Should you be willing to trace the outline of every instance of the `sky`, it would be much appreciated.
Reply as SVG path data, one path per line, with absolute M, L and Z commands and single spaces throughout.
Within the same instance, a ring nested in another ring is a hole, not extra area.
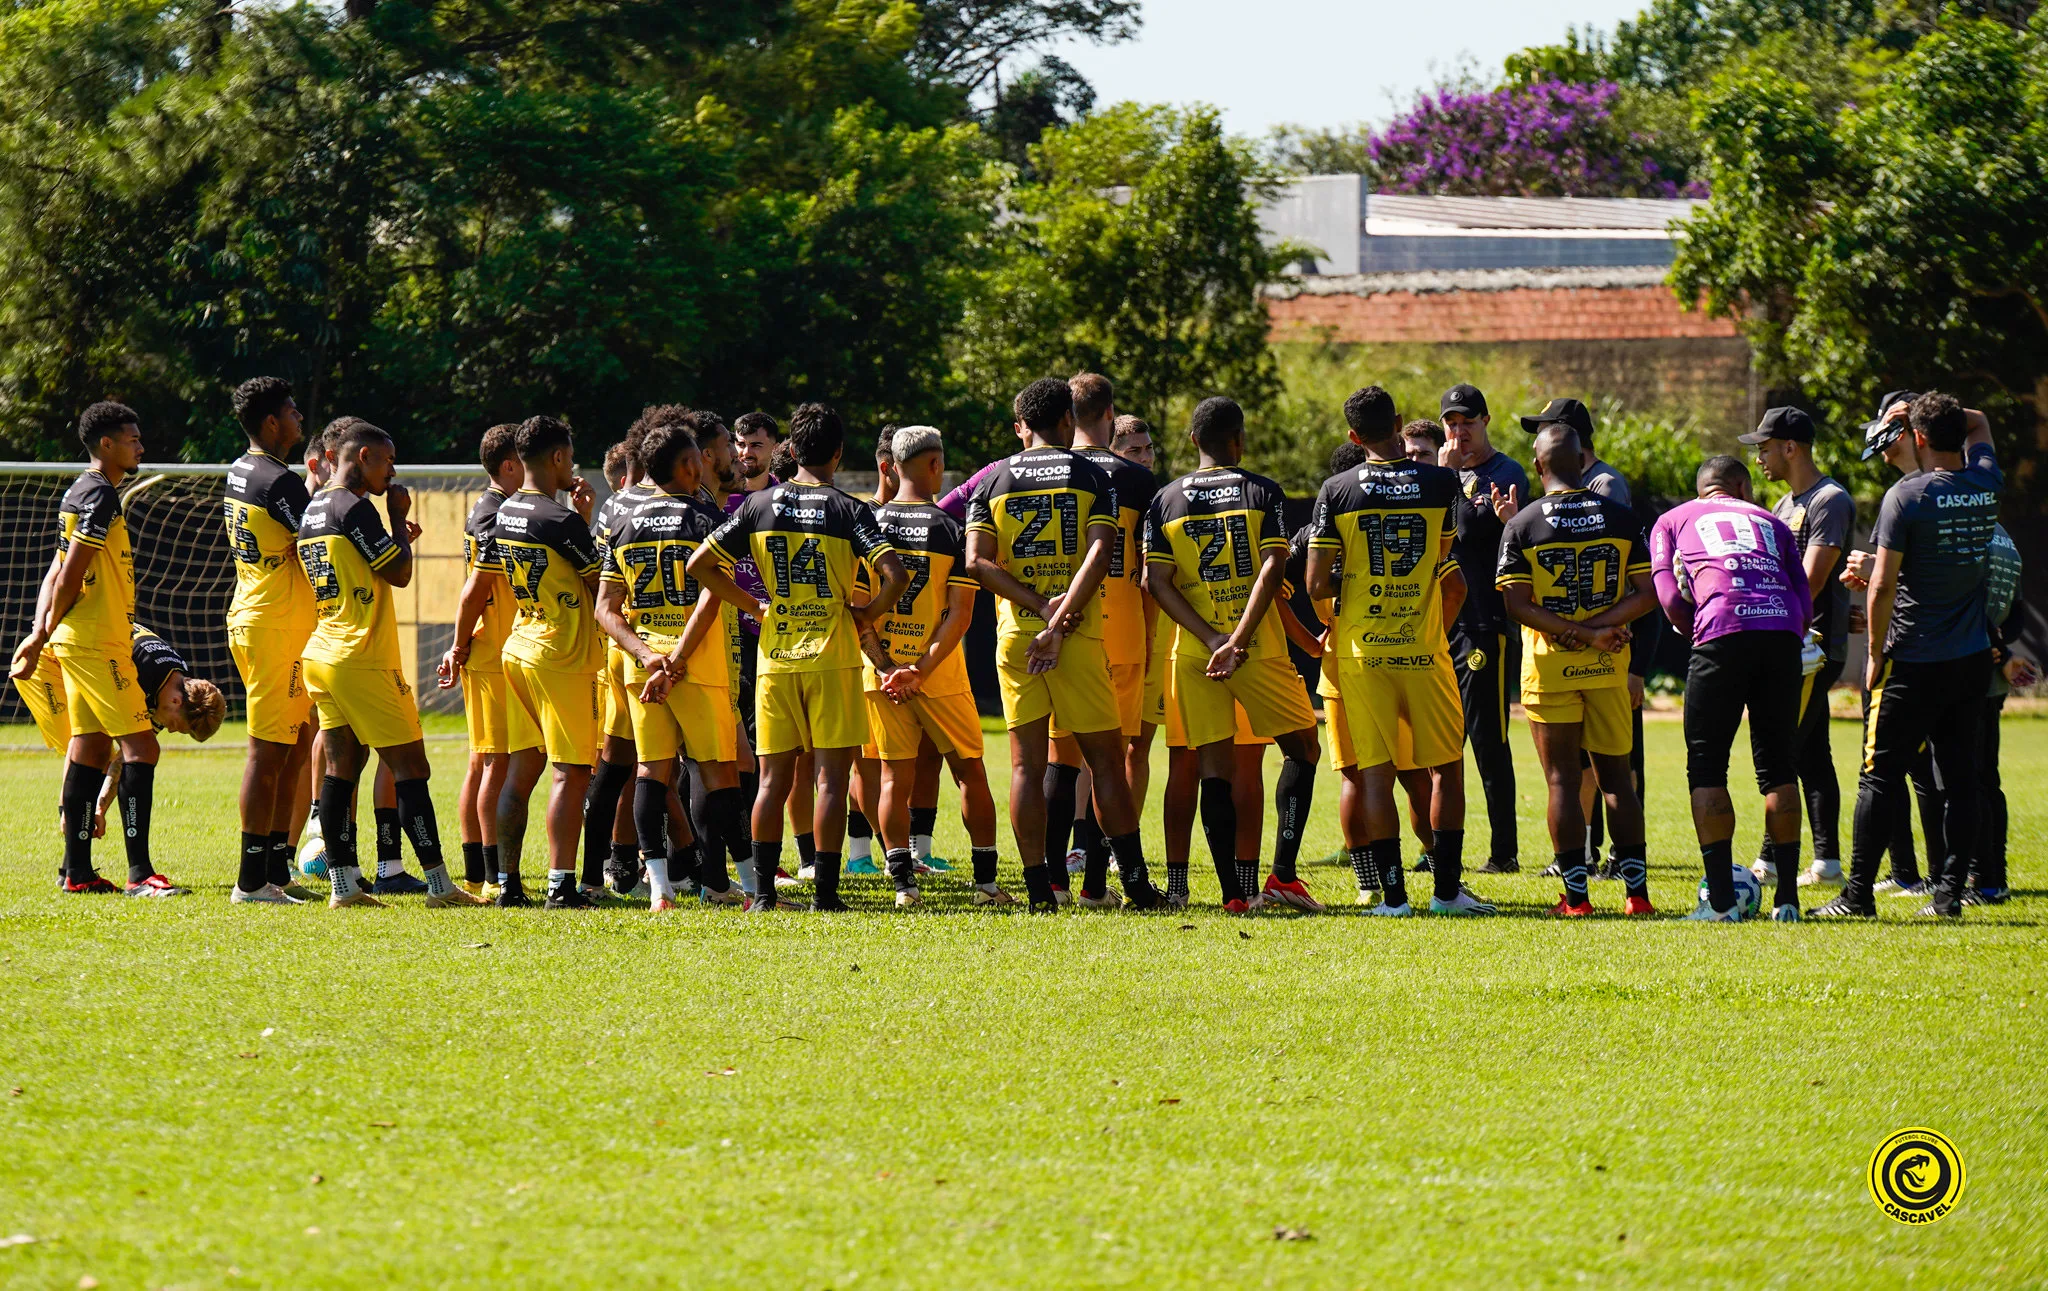
M 1416 93 L 1469 58 L 1490 78 L 1506 55 L 1525 46 L 1560 41 L 1567 28 L 1590 22 L 1603 30 L 1641 10 L 1648 0 L 1143 0 L 1140 34 L 1132 41 L 1106 48 L 1075 41 L 1054 50 L 1090 79 L 1098 93 L 1098 107 L 1126 99 L 1176 103 L 1206 101 L 1222 108 L 1229 131 L 1256 135 L 1281 122 L 1331 127 L 1358 121 L 1383 123 Z

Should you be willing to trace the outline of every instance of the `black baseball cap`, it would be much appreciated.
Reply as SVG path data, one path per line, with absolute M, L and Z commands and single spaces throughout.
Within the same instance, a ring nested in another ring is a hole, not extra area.
M 1489 415 L 1486 399 L 1482 392 L 1473 385 L 1460 383 L 1444 393 L 1440 400 L 1440 416 L 1455 412 L 1471 418 L 1485 417 Z
M 1539 433 L 1548 424 L 1563 424 L 1573 429 L 1581 436 L 1582 442 L 1590 440 L 1593 434 L 1593 424 L 1590 412 L 1580 400 L 1569 398 L 1552 399 L 1539 414 L 1520 416 L 1524 431 L 1533 435 Z
M 1881 454 L 1908 429 L 1906 421 L 1887 423 L 1884 418 L 1893 406 L 1902 402 L 1909 403 L 1918 397 L 1917 392 L 1901 390 L 1888 392 L 1880 398 L 1876 417 L 1861 426 L 1864 436 L 1864 446 L 1860 460 L 1869 460 Z
M 1782 406 L 1767 410 L 1755 431 L 1739 436 L 1738 442 L 1748 445 L 1758 445 L 1774 438 L 1812 445 L 1816 436 L 1814 423 L 1806 412 L 1796 407 Z

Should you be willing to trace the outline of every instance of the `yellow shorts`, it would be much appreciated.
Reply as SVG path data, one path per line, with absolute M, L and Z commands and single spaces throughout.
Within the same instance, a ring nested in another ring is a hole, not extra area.
M 1324 721 L 1330 736 L 1332 768 L 1340 772 L 1359 768 L 1356 749 L 1340 696 L 1323 695 Z
M 595 766 L 603 717 L 599 673 L 575 673 L 547 670 L 507 657 L 503 662 L 506 687 L 507 741 L 511 753 L 541 747 L 550 762 L 568 765 Z
M 1627 756 L 1633 749 L 1633 710 L 1626 686 L 1612 686 L 1589 689 L 1524 694 L 1523 703 L 1530 722 L 1550 724 L 1582 723 L 1581 746 L 1586 753 Z
M 1109 664 L 1109 672 L 1112 692 L 1118 715 L 1119 728 L 1125 737 L 1136 737 L 1142 728 L 1144 705 L 1145 671 L 1144 665 L 1134 664 Z M 1049 726 L 1049 737 L 1055 739 L 1067 738 L 1072 734 L 1055 720 Z
M 61 674 L 70 735 L 104 734 L 116 738 L 152 730 L 148 698 L 144 696 L 130 655 L 125 652 L 115 655 L 56 653 Z
M 502 671 L 482 672 L 464 668 L 462 675 L 463 700 L 470 748 L 473 752 L 498 754 L 511 752 L 508 725 L 506 681 Z
M 15 680 L 15 688 L 31 715 L 47 747 L 52 750 L 64 750 L 72 734 L 67 694 L 61 667 L 54 652 L 46 647 L 41 652 L 36 670 L 29 678 Z
M 413 692 L 400 670 L 374 667 L 351 667 L 306 659 L 304 674 L 323 731 L 348 727 L 360 743 L 372 749 L 399 747 L 422 740 L 423 735 Z
M 638 698 L 649 674 L 630 659 L 623 680 L 637 757 L 641 762 L 658 763 L 681 754 L 700 763 L 734 762 L 737 757 L 737 718 L 728 687 L 704 685 L 685 681 L 673 684 L 665 704 L 649 706 Z
M 982 757 L 983 742 L 979 716 L 971 691 L 947 695 L 918 694 L 905 704 L 896 704 L 879 690 L 865 691 L 871 740 L 863 755 L 890 762 L 916 758 L 926 735 L 941 754 L 951 753 L 970 758 Z
M 313 701 L 305 682 L 302 655 L 308 634 L 265 627 L 230 628 L 228 637 L 231 654 L 244 683 L 250 736 L 267 742 L 292 744 L 312 717 Z
M 1285 656 L 1246 661 L 1226 681 L 1216 682 L 1205 676 L 1206 659 L 1175 658 L 1174 687 L 1181 729 L 1189 748 L 1233 739 L 1237 726 L 1237 713 L 1242 712 L 1252 733 L 1265 738 L 1313 728 L 1316 720 L 1299 673 Z
M 1436 656 L 1416 666 L 1397 665 L 1385 659 L 1342 658 L 1337 662 L 1341 709 L 1349 726 L 1356 766 L 1368 768 L 1391 762 L 1399 769 L 1445 765 L 1462 759 L 1465 733 L 1461 700 L 1449 656 Z
M 1153 651 L 1145 670 L 1141 706 L 1141 722 L 1155 726 L 1166 723 L 1166 679 L 1172 663 L 1171 637 L 1162 630 L 1155 638 Z
M 853 667 L 797 672 L 761 672 L 756 679 L 756 753 L 762 756 L 813 749 L 859 748 L 868 742 L 868 711 L 862 688 L 860 668 Z
M 1165 739 L 1169 748 L 1190 748 L 1186 735 L 1179 703 L 1175 670 L 1170 659 L 1164 675 L 1163 699 Z M 1240 746 L 1261 746 L 1273 744 L 1273 739 L 1255 734 L 1244 708 L 1233 699 L 1234 715 L 1233 744 Z
M 1020 634 L 998 643 L 998 674 L 1007 727 L 1014 729 L 1046 717 L 1065 734 L 1082 734 L 1122 730 L 1123 722 L 1101 639 L 1073 634 L 1064 641 L 1057 665 L 1049 673 L 1030 674 L 1026 658 L 1032 636 Z
M 604 668 L 601 680 L 605 698 L 603 732 L 605 736 L 630 740 L 634 738 L 634 723 L 628 696 L 628 674 L 637 666 L 624 652 L 607 643 Z

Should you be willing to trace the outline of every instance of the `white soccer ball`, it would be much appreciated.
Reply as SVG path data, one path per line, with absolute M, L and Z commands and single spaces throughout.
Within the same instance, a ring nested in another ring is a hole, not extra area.
M 1731 866 L 1736 897 L 1736 907 L 1745 919 L 1756 916 L 1759 912 L 1763 894 L 1762 883 L 1752 871 L 1741 865 Z M 1708 880 L 1703 876 L 1698 887 L 1698 901 L 1704 905 L 1710 902 Z

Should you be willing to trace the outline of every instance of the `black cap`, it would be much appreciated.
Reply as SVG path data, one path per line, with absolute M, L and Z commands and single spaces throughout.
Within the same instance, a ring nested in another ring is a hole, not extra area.
M 1525 431 L 1533 435 L 1539 433 L 1545 425 L 1563 424 L 1578 432 L 1583 441 L 1589 441 L 1593 434 L 1593 424 L 1589 410 L 1580 400 L 1568 398 L 1552 399 L 1540 413 L 1533 416 L 1523 415 L 1520 420 Z
M 1442 395 L 1440 402 L 1440 416 L 1456 412 L 1471 418 L 1485 417 L 1490 414 L 1484 394 L 1473 385 L 1461 383 L 1453 387 Z
M 1879 455 L 1909 429 L 1904 419 L 1888 424 L 1884 418 L 1893 406 L 1902 402 L 1909 403 L 1918 397 L 1916 392 L 1901 390 L 1888 392 L 1879 401 L 1877 415 L 1861 427 L 1864 435 L 1864 446 L 1860 460 L 1869 460 Z
M 1758 445 L 1774 438 L 1812 445 L 1816 435 L 1814 423 L 1806 412 L 1796 407 L 1782 406 L 1767 410 L 1755 431 L 1739 436 L 1738 441 L 1747 445 Z

